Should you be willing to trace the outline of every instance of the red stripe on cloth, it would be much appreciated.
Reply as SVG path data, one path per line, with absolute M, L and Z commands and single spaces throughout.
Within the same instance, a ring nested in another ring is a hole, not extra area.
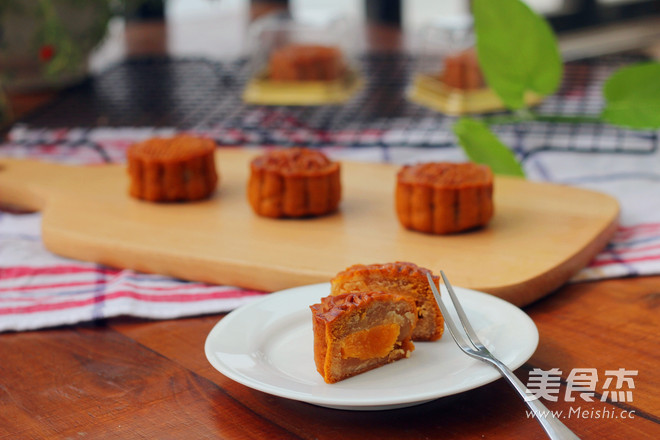
M 654 245 L 634 247 L 624 248 L 626 247 L 612 249 L 618 254 L 627 254 L 641 252 L 645 252 L 651 250 L 660 249 L 660 244 L 658 245 Z
M 589 265 L 589 267 L 595 267 L 607 265 L 612 264 L 628 264 L 638 262 L 660 260 L 660 254 L 655 256 L 639 257 L 635 258 L 617 259 L 598 260 L 592 261 Z
M 631 226 L 619 226 L 618 229 L 626 231 L 629 230 L 646 229 L 651 228 L 655 228 L 660 229 L 660 222 L 652 222 L 648 223 L 642 223 Z
M 120 291 L 107 294 L 103 294 L 78 300 L 67 301 L 55 303 L 48 303 L 25 306 L 0 308 L 0 315 L 33 313 L 54 311 L 87 306 L 101 302 L 105 302 L 121 298 L 127 298 L 134 299 L 146 302 L 176 302 L 183 303 L 219 299 L 239 298 L 249 296 L 263 295 L 265 292 L 246 290 L 230 290 L 226 291 L 219 291 L 203 294 L 150 295 L 148 294 L 142 294 L 130 291 Z
M 660 223 L 644 223 L 636 225 L 625 227 L 619 226 L 611 242 L 620 242 L 632 239 L 633 238 L 638 238 L 641 236 L 645 236 L 650 234 L 655 235 L 660 231 Z
M 86 286 L 98 288 L 100 286 L 110 284 L 112 280 L 100 282 L 96 280 L 89 280 L 91 281 L 69 282 L 62 283 L 40 284 L 27 285 L 12 287 L 4 287 L 0 288 L 0 292 L 24 291 L 28 291 L 66 287 L 77 287 Z M 169 291 L 178 290 L 183 291 L 195 289 L 206 289 L 215 288 L 217 286 L 201 284 L 181 284 L 169 286 L 152 286 L 128 282 L 123 281 L 119 283 L 132 288 L 150 291 Z
M 197 283 L 187 284 L 183 284 L 167 286 L 152 286 L 136 283 L 124 281 L 120 283 L 131 288 L 153 291 L 168 291 L 177 290 L 184 291 L 187 289 L 204 289 L 217 288 L 217 286 Z M 240 289 L 234 289 L 238 291 Z
M 0 292 L 28 291 L 35 290 L 47 289 L 51 288 L 72 287 L 78 287 L 88 285 L 91 287 L 95 287 L 99 285 L 99 283 L 87 281 L 80 282 L 68 282 L 64 283 L 42 284 L 27 285 L 12 287 L 0 288 Z
M 120 272 L 120 270 L 116 269 L 101 267 L 91 267 L 68 265 L 59 265 L 55 266 L 43 267 L 19 266 L 15 266 L 3 268 L 0 268 L 0 278 L 4 279 L 9 278 L 15 278 L 31 276 L 46 275 L 57 275 L 94 272 L 105 274 L 115 274 Z

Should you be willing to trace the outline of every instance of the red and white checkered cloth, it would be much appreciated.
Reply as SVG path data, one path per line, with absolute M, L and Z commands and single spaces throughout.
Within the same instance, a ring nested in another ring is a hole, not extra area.
M 265 293 L 235 287 L 211 285 L 103 267 L 95 264 L 66 259 L 52 254 L 43 247 L 40 235 L 40 213 L 18 214 L 0 211 L 0 331 L 35 329 L 125 315 L 157 319 L 163 319 L 229 311 Z M 660 274 L 660 152 L 653 151 L 646 155 L 595 154 L 549 151 L 536 153 L 524 165 L 529 178 L 590 188 L 615 196 L 622 205 L 621 225 L 610 243 L 589 265 L 576 275 L 574 281 L 628 276 Z M 10 133 L 9 141 L 0 147 L 0 157 L 19 157 L 79 164 L 88 164 L 123 161 L 126 148 L 133 142 L 152 136 L 173 134 L 173 130 L 137 129 L 100 129 L 39 130 L 17 127 Z M 465 160 L 459 148 L 371 147 L 351 148 L 337 146 L 326 148 L 325 152 L 333 158 L 379 162 L 406 163 L 434 160 Z

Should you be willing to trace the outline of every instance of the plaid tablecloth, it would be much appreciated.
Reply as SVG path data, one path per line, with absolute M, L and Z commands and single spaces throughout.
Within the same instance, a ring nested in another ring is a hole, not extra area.
M 0 331 L 34 329 L 124 315 L 160 319 L 229 311 L 265 293 L 235 287 L 211 285 L 109 268 L 56 256 L 45 250 L 40 237 L 40 214 L 0 212 Z M 607 247 L 585 268 L 574 277 L 573 281 L 656 274 L 660 274 L 660 158 L 656 138 L 630 140 L 629 148 L 636 141 L 641 148 L 594 152 L 588 149 L 566 149 L 540 148 L 525 156 L 524 166 L 530 179 L 554 182 L 598 190 L 616 197 L 622 205 L 621 225 Z M 31 158 L 81 165 L 123 161 L 126 148 L 133 142 L 150 136 L 172 134 L 174 129 L 77 129 L 45 130 L 16 127 L 10 134 L 8 141 L 0 147 L 0 157 Z M 465 160 L 462 151 L 456 147 L 442 148 L 382 146 L 369 147 L 328 146 L 323 149 L 331 158 L 401 164 L 432 160 Z M 505 142 L 515 143 L 515 133 L 500 132 Z M 588 142 L 593 133 L 586 132 L 579 139 Z
M 455 121 L 410 102 L 405 96 L 415 63 L 408 55 L 372 53 L 360 58 L 362 72 L 368 80 L 360 93 L 344 105 L 317 107 L 265 107 L 245 105 L 241 99 L 242 89 L 250 74 L 245 62 L 222 64 L 199 59 L 138 59 L 120 63 L 94 78 L 64 93 L 58 101 L 28 118 L 27 125 L 15 126 L 0 151 L 0 157 L 21 157 L 84 165 L 124 161 L 125 149 L 132 143 L 151 136 L 173 134 L 174 128 L 118 128 L 133 125 L 154 127 L 173 126 L 213 138 L 220 145 L 304 145 L 323 149 L 331 158 L 399 164 L 433 160 L 466 160 L 456 144 L 450 128 Z M 45 250 L 40 240 L 40 214 L 19 214 L 0 211 L 0 331 L 33 329 L 123 315 L 159 319 L 229 311 L 264 294 L 230 286 L 215 286 L 113 269 L 58 257 Z M 529 178 L 599 190 L 617 198 L 622 206 L 621 225 L 609 245 L 571 281 L 660 274 L 660 154 L 658 147 L 660 132 L 624 130 L 603 124 L 533 123 L 495 126 L 497 134 L 520 157 Z M 540 114 L 597 115 L 603 107 L 601 88 L 604 80 L 619 66 L 642 60 L 637 55 L 629 54 L 567 63 L 561 89 L 536 109 Z M 96 127 L 100 124 L 117 128 L 56 128 L 76 126 Z

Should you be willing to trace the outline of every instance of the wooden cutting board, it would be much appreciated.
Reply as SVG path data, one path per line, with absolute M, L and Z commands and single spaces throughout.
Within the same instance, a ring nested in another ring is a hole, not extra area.
M 495 182 L 495 216 L 487 228 L 455 235 L 436 236 L 405 230 L 396 220 L 393 197 L 397 167 L 391 165 L 348 162 L 342 164 L 343 197 L 339 213 L 321 218 L 277 220 L 257 217 L 245 200 L 249 160 L 258 152 L 242 149 L 219 149 L 217 163 L 221 178 L 219 189 L 211 200 L 186 204 L 156 204 L 134 200 L 127 195 L 128 179 L 123 165 L 69 166 L 35 161 L 0 159 L 0 201 L 43 212 L 43 239 L 46 247 L 53 252 L 71 258 L 186 279 L 272 291 L 305 284 L 328 281 L 339 271 L 353 264 L 410 261 L 435 271 L 444 270 L 453 284 L 491 293 L 521 306 L 529 303 L 556 289 L 583 267 L 604 247 L 616 228 L 619 207 L 614 199 L 601 193 L 564 186 L 531 182 L 516 178 L 498 177 Z

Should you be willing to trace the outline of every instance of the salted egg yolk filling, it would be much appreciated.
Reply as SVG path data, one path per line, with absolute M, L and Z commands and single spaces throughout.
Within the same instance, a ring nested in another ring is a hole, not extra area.
M 371 328 L 355 332 L 348 335 L 342 340 L 341 347 L 341 352 L 342 358 L 356 358 L 362 360 L 385 357 L 392 351 L 400 333 L 400 326 L 395 323 L 376 325 Z

